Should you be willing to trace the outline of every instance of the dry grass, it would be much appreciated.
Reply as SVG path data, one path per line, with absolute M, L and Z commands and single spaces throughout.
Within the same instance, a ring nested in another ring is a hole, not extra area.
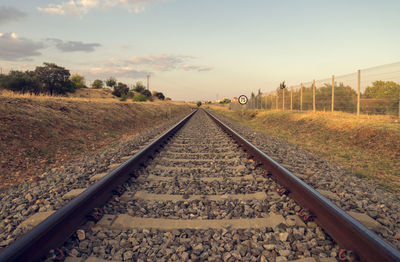
M 33 96 L 21 95 L 3 93 L 0 97 L 0 185 L 5 186 L 22 181 L 36 174 L 41 173 L 49 168 L 62 165 L 64 162 L 101 149 L 119 140 L 124 137 L 133 136 L 146 129 L 150 128 L 167 120 L 170 112 L 173 116 L 183 115 L 190 111 L 190 107 L 182 103 L 160 102 L 121 102 L 115 99 L 111 100 L 98 98 L 96 99 L 59 97 Z
M 278 137 L 314 153 L 325 159 L 339 164 L 358 177 L 366 178 L 400 194 L 400 126 L 398 118 L 389 116 L 370 116 L 364 115 L 359 118 L 351 114 L 337 112 L 333 113 L 323 112 L 314 113 L 310 112 L 268 111 L 246 111 L 242 119 L 241 112 L 237 112 L 216 106 L 211 106 L 211 108 L 240 123 L 251 127 L 266 134 Z

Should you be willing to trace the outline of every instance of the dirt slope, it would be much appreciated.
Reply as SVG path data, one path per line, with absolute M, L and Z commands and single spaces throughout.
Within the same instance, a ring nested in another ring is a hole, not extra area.
M 191 110 L 188 105 L 175 103 L 162 102 L 144 103 L 104 102 L 100 99 L 91 102 L 85 101 L 51 98 L 28 98 L 0 97 L 0 188 L 36 175 L 51 167 L 61 165 L 65 161 L 99 149 L 125 136 L 134 135 L 143 130 L 161 123 L 171 116 L 184 115 Z

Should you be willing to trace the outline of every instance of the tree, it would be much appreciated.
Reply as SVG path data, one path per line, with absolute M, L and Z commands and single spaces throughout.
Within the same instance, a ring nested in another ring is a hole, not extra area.
M 124 95 L 127 95 L 129 92 L 129 88 L 126 84 L 119 82 L 115 87 L 114 85 L 114 89 L 112 93 L 112 94 L 118 97 L 120 97 Z
M 218 103 L 222 104 L 226 104 L 231 103 L 231 100 L 226 98 L 225 98 Z
M 76 89 L 83 88 L 87 88 L 86 84 L 85 86 L 85 81 L 84 77 L 78 74 L 73 74 L 72 76 L 71 74 L 70 80 Z
M 198 100 L 197 105 L 199 108 L 202 104 L 202 102 L 200 101 L 199 102 Z
M 0 86 L 5 89 L 7 89 L 14 92 L 25 93 L 36 94 L 36 95 L 42 92 L 42 91 L 39 84 L 36 80 L 34 76 L 34 72 L 32 71 L 28 71 L 24 72 L 20 71 L 12 71 L 7 75 L 2 75 L 2 76 L 0 80 Z
M 50 95 L 57 94 L 64 94 L 68 92 L 74 92 L 75 88 L 69 79 L 70 75 L 70 71 L 53 63 L 44 63 L 44 66 L 40 66 L 36 67 L 35 72 L 35 77 L 42 87 L 44 91 L 45 89 Z
M 137 81 L 135 88 L 134 86 L 134 91 L 141 93 L 143 93 L 144 90 L 146 90 L 146 88 L 143 84 L 143 83 L 139 81 L 138 83 Z
M 365 96 L 368 98 L 376 98 L 381 99 L 383 98 L 398 99 L 400 90 L 400 85 L 392 81 L 377 81 L 373 82 L 372 86 L 368 86 L 365 90 Z
M 388 114 L 398 114 L 398 110 L 400 101 L 400 85 L 392 81 L 375 81 L 372 85 L 367 87 L 365 91 L 365 97 L 369 98 L 363 104 L 364 110 L 371 113 Z
M 108 87 L 113 88 L 115 85 L 116 87 L 117 82 L 116 78 L 112 77 L 111 77 L 107 79 L 106 78 L 105 82 Z
M 99 89 L 103 88 L 104 84 L 102 80 L 96 79 L 92 84 L 92 88 L 97 89 Z

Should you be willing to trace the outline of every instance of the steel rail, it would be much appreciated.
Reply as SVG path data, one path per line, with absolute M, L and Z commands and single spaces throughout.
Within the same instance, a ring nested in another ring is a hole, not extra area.
M 254 157 L 269 174 L 280 184 L 288 190 L 290 196 L 302 206 L 310 210 L 315 220 L 341 247 L 353 252 L 361 261 L 372 262 L 387 262 L 400 261 L 400 252 L 364 226 L 344 211 L 335 205 L 311 187 L 275 161 L 221 121 L 211 113 L 205 110 L 208 115 L 250 155 Z
M 92 212 L 94 208 L 102 206 L 105 202 L 113 196 L 115 188 L 127 181 L 136 169 L 161 146 L 175 134 L 193 115 L 198 110 L 194 110 L 176 125 L 167 131 L 154 141 L 141 150 L 120 166 L 108 174 L 102 179 L 91 186 L 71 201 L 65 206 L 50 216 L 30 231 L 17 240 L 8 247 L 0 252 L 0 262 L 21 261 L 39 261 L 48 254 L 49 250 L 56 248 L 63 244 L 67 238 L 71 236 L 75 230 L 87 220 L 87 216 Z

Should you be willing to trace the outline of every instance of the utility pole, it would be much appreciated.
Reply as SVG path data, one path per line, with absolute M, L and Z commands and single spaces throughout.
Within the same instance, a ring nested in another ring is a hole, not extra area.
M 150 76 L 151 75 L 147 74 L 147 90 L 149 90 L 149 82 Z
M 334 78 L 335 78 L 333 74 L 332 77 L 332 88 L 331 103 L 331 110 L 333 113 L 334 109 L 334 84 L 335 86 Z

